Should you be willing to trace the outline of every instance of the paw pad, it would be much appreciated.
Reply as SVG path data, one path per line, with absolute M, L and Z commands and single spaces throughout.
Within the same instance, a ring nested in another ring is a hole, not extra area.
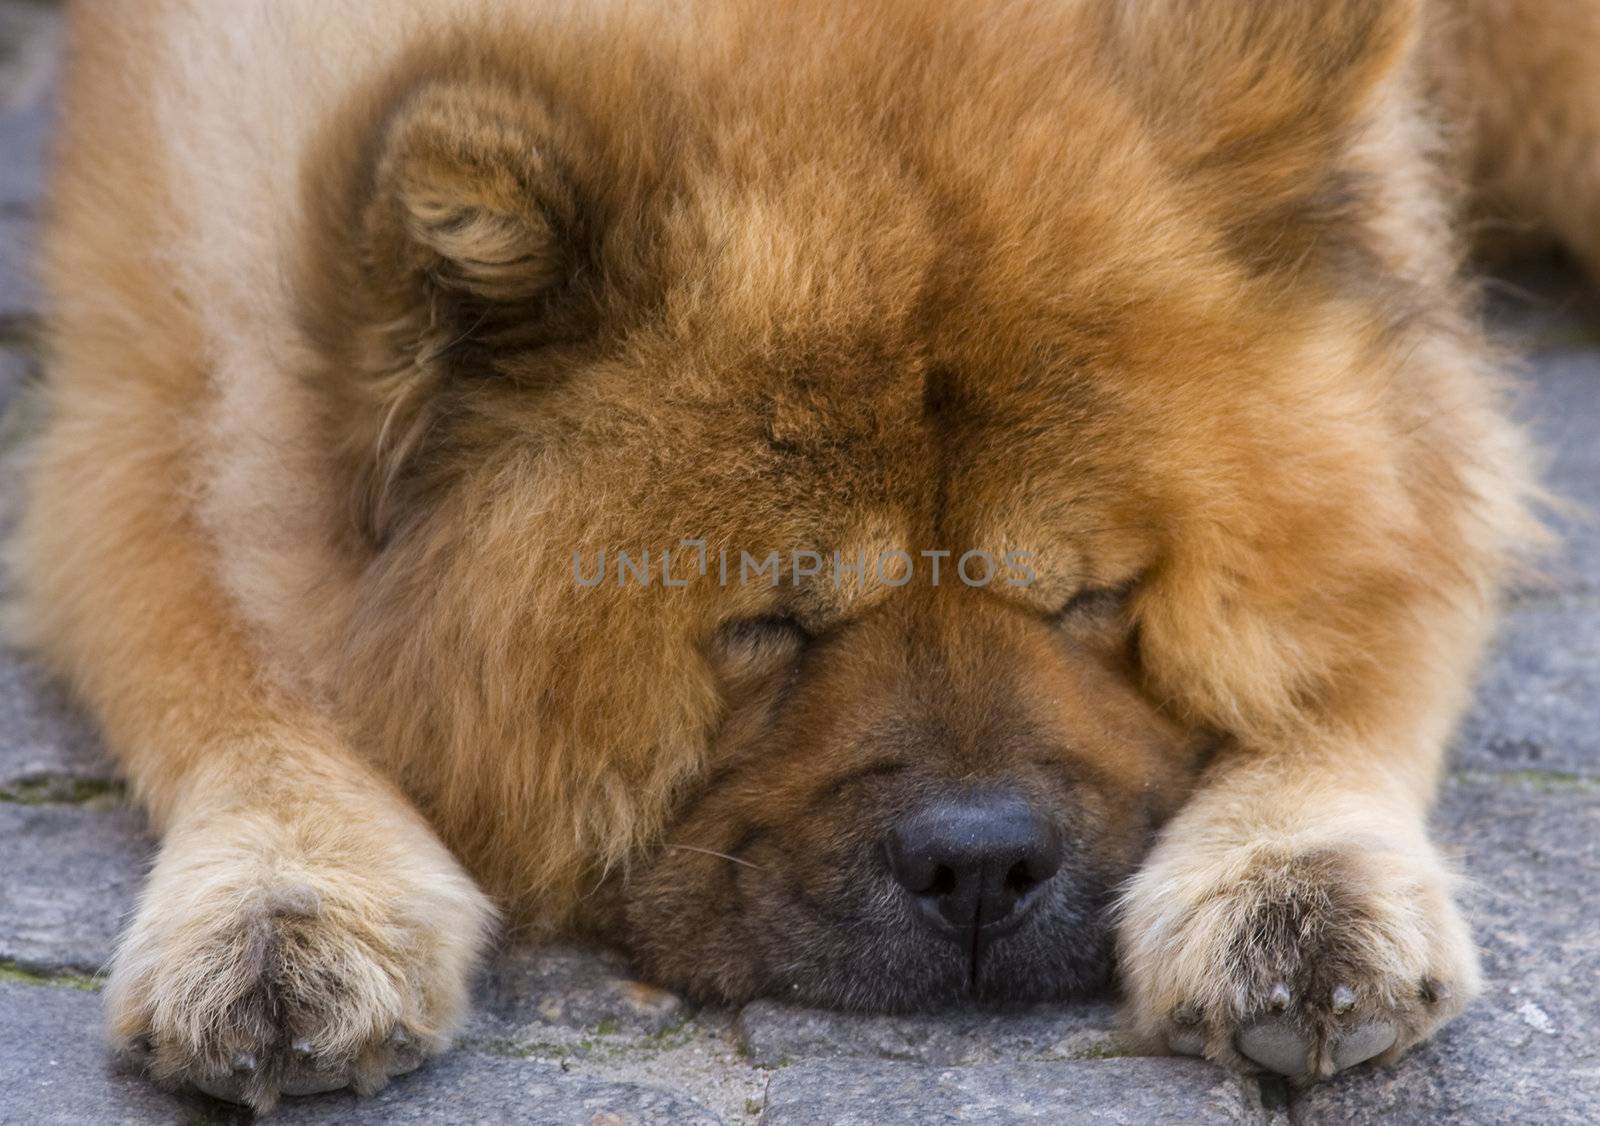
M 1278 982 L 1267 992 L 1264 1015 L 1234 1032 L 1231 1045 L 1240 1056 L 1263 1069 L 1292 1078 L 1330 1075 L 1377 1057 L 1394 1046 L 1401 1032 L 1397 1024 L 1379 1017 L 1363 1020 L 1345 1027 L 1339 1022 L 1321 1021 L 1293 1012 L 1294 995 L 1286 982 Z M 1206 1055 L 1207 1029 L 1197 1007 L 1185 1004 L 1170 1013 L 1167 1045 L 1174 1053 L 1197 1056 Z M 1334 1017 L 1343 1017 L 1355 1010 L 1358 997 L 1351 987 L 1340 984 L 1329 993 L 1325 1010 Z M 1425 982 L 1419 994 L 1430 1001 L 1444 991 L 1437 982 Z

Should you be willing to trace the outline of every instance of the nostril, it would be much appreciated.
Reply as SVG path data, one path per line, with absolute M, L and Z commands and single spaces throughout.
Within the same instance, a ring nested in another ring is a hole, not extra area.
M 1027 861 L 1019 861 L 1011 866 L 1005 877 L 1004 886 L 1006 890 L 1020 896 L 1029 891 L 1041 881 L 1033 875 L 1031 867 Z
M 1042 822 L 1037 825 L 1021 857 L 1007 873 L 1007 886 L 1025 891 L 1048 881 L 1054 877 L 1060 869 L 1063 857 L 1060 837 L 1052 825 Z
M 943 865 L 938 865 L 935 870 L 933 880 L 921 894 L 936 896 L 943 896 L 953 894 L 957 888 L 957 878 L 955 872 L 950 867 Z
M 1056 874 L 1061 864 L 1060 838 L 1053 824 L 1015 795 L 984 793 L 923 808 L 899 822 L 884 841 L 888 865 L 896 881 L 914 896 L 921 913 L 938 929 L 953 937 L 1014 922 L 1030 909 L 1037 898 L 1033 893 Z

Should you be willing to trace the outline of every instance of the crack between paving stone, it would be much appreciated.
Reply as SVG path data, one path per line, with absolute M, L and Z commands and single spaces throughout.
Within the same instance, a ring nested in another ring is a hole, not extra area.
M 1291 1121 L 1295 1094 L 1287 1079 L 1273 1075 L 1252 1077 L 1261 1113 L 1261 1121 L 1266 1124 L 1283 1123 Z
M 79 774 L 54 774 L 49 771 L 40 771 L 25 775 L 0 786 L 0 805 L 29 806 L 90 806 L 97 809 L 116 808 L 125 804 L 129 789 L 123 782 L 107 777 L 84 777 Z
M 1511 613 L 1522 611 L 1558 611 L 1576 609 L 1600 609 L 1600 594 L 1586 585 L 1576 589 L 1553 587 L 1549 589 L 1532 589 L 1513 592 L 1507 599 L 1506 606 Z
M 19 983 L 38 987 L 63 988 L 98 993 L 104 982 L 98 977 L 68 970 L 50 970 L 36 969 L 10 959 L 0 959 L 0 983 Z
M 1497 784 L 1516 783 L 1531 784 L 1560 789 L 1600 789 L 1600 777 L 1576 772 L 1531 768 L 1521 768 L 1502 771 L 1469 768 L 1448 771 L 1448 781 L 1481 784 Z
M 126 786 L 119 780 L 56 774 L 42 772 L 24 776 L 0 787 L 0 804 L 35 806 L 59 806 L 113 808 L 125 804 Z

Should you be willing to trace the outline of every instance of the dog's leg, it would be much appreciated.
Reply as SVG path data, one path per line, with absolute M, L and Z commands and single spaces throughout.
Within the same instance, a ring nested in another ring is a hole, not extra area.
M 485 898 L 402 795 L 346 747 L 335 730 L 287 692 L 270 687 L 213 576 L 206 541 L 183 498 L 192 469 L 176 423 L 200 389 L 181 327 L 153 323 L 134 339 L 71 316 L 64 315 L 52 377 L 56 416 L 38 440 L 27 513 L 17 541 L 27 624 L 37 644 L 73 682 L 101 720 L 106 737 L 163 840 L 148 885 L 114 956 L 106 998 L 110 1031 L 118 1043 L 146 1045 L 152 1075 L 267 1107 L 281 1094 L 350 1085 L 367 1092 L 444 1046 L 463 1012 L 469 977 L 493 914 Z
M 1399 575 L 1385 587 L 1394 601 L 1349 622 L 1364 632 L 1344 640 L 1352 659 L 1314 697 L 1300 698 L 1301 713 L 1242 733 L 1221 750 L 1187 805 L 1164 827 L 1144 865 L 1122 894 L 1118 927 L 1120 967 L 1131 1023 L 1149 1043 L 1249 1070 L 1263 1068 L 1309 1082 L 1373 1057 L 1391 1061 L 1460 1012 L 1478 989 L 1476 947 L 1454 902 L 1452 872 L 1428 837 L 1426 819 L 1453 724 L 1468 700 L 1476 659 L 1492 621 L 1493 598 L 1464 587 L 1447 594 L 1452 578 L 1435 576 L 1440 589 L 1399 596 Z
M 1247 1069 L 1259 1066 L 1304 1080 L 1319 1078 L 1374 1056 L 1395 1057 L 1458 1012 L 1477 988 L 1476 956 L 1468 931 L 1452 901 L 1450 874 L 1425 834 L 1425 796 L 1399 772 L 1388 771 L 1369 751 L 1329 748 L 1305 754 L 1234 754 L 1170 825 L 1124 899 L 1120 933 L 1123 975 L 1136 1028 L 1158 1045 Z

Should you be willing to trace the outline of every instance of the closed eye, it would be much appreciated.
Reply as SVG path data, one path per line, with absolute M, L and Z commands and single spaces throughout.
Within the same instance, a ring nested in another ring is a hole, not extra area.
M 757 645 L 780 643 L 804 642 L 810 639 L 810 634 L 796 619 L 788 615 L 762 615 L 755 617 L 735 620 L 724 625 L 719 632 L 720 638 L 736 644 Z
M 1078 590 L 1055 614 L 1053 619 L 1059 623 L 1108 619 L 1122 615 L 1132 588 L 1130 583 L 1113 587 L 1089 587 Z
M 791 659 L 800 653 L 811 639 L 811 635 L 794 617 L 776 614 L 734 620 L 721 626 L 712 640 L 711 651 L 720 662 L 731 671 L 735 669 L 751 671 Z

